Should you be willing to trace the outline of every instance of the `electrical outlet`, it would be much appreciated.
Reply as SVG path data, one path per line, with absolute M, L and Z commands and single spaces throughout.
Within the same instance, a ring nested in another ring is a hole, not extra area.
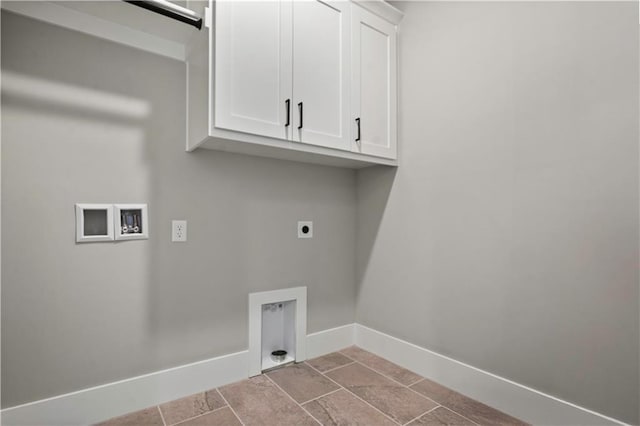
M 171 242 L 187 242 L 187 220 L 172 220 L 172 237 Z
M 311 221 L 299 221 L 298 224 L 298 238 L 313 238 L 313 222 Z

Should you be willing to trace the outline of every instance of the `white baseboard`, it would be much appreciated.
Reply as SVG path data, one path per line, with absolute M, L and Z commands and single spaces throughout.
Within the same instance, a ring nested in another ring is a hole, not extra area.
M 0 411 L 0 422 L 3 426 L 24 425 L 84 425 L 94 423 L 234 382 L 245 379 L 249 376 L 249 359 L 248 350 L 236 353 L 222 356 L 103 385 L 13 407 Z M 354 341 L 354 323 L 339 327 L 307 335 L 307 357 L 317 357 L 352 345 Z
M 307 359 L 313 358 L 343 349 L 354 344 L 355 340 L 355 323 L 346 325 L 307 335 Z
M 78 425 L 91 424 L 130 412 L 135 411 L 246 378 L 248 369 L 248 351 L 235 353 L 115 382 L 1 410 L 1 422 L 3 426 L 22 425 Z
M 359 324 L 355 324 L 355 344 L 362 348 L 452 389 L 532 424 L 547 425 L 625 425 L 625 423 L 535 390 L 501 377 L 380 332 Z
M 307 358 L 317 357 L 356 344 L 362 348 L 486 404 L 533 424 L 552 425 L 624 425 L 624 423 L 455 360 L 358 324 L 350 324 L 307 335 Z M 235 353 L 161 371 L 5 409 L 0 412 L 0 423 L 5 426 L 22 425 L 70 425 L 89 424 L 241 380 L 247 378 L 249 369 L 248 351 Z

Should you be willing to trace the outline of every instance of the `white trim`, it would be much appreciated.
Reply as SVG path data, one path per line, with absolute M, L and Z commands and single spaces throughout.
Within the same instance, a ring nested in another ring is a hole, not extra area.
M 308 335 L 306 340 L 308 358 L 317 357 L 355 344 L 406 368 L 532 424 L 561 425 L 577 424 L 581 425 L 626 424 L 617 420 L 554 397 L 407 342 L 358 324 L 349 324 Z M 249 352 L 243 351 L 78 391 L 5 409 L 0 412 L 2 425 L 67 425 L 90 424 L 248 378 Z
M 5 409 L 0 412 L 1 424 L 6 426 L 17 425 L 69 425 L 90 424 L 173 400 L 248 378 L 249 351 L 243 351 L 148 374 L 21 405 Z M 353 344 L 354 323 L 311 334 L 307 338 L 311 356 L 316 357 L 342 349 Z
M 353 345 L 355 341 L 355 324 L 349 324 L 338 327 L 310 334 L 307 337 L 307 359 L 313 358 L 324 355 L 328 353 L 335 352 Z
M 352 2 L 364 8 L 389 22 L 396 25 L 402 20 L 404 16 L 404 12 L 396 8 L 390 4 L 386 1 L 382 0 L 355 0 Z
M 249 294 L 249 366 L 248 373 L 249 377 L 261 374 L 262 370 L 261 348 L 262 338 L 262 306 L 261 305 L 296 300 L 295 325 L 295 361 L 300 362 L 306 360 L 306 333 L 307 311 L 307 287 L 295 287 L 284 289 L 252 293 Z
M 76 242 L 79 243 L 93 242 L 110 241 L 114 240 L 113 206 L 109 204 L 94 204 L 78 203 L 75 205 L 76 217 Z M 102 235 L 85 235 L 84 214 L 85 210 L 102 210 L 106 212 L 106 234 Z
M 246 378 L 248 351 L 236 353 L 222 356 L 103 385 L 1 410 L 1 421 L 3 425 L 68 425 L 91 424 L 124 414 L 200 392 Z
M 625 425 L 623 422 L 579 406 L 453 359 L 356 323 L 355 328 L 355 344 L 364 349 L 479 401 L 532 424 L 557 425 L 597 425 L 610 424 Z
M 183 44 L 162 38 L 122 25 L 68 8 L 60 5 L 45 1 L 12 1 L 0 3 L 3 9 L 38 20 L 122 44 L 181 61 L 186 60 L 185 49 Z

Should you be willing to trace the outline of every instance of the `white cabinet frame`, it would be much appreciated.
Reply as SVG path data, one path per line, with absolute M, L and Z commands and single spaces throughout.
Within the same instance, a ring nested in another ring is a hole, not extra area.
M 352 150 L 359 153 L 388 158 L 397 158 L 397 33 L 396 26 L 353 3 L 351 28 L 352 44 L 352 79 L 351 98 L 353 135 L 352 142 Z
M 303 102 L 305 119 L 313 113 L 303 98 L 296 102 L 296 86 L 292 87 L 291 97 L 282 99 L 287 91 L 282 91 L 279 99 L 272 93 L 273 105 L 281 104 L 277 118 L 265 120 L 254 115 L 240 113 L 247 101 L 242 101 L 238 113 L 234 113 L 235 117 L 216 117 L 216 99 L 222 93 L 223 103 L 234 99 L 232 94 L 225 95 L 223 84 L 216 85 L 216 74 L 224 71 L 216 71 L 216 41 L 219 37 L 220 28 L 216 27 L 216 1 L 210 0 L 204 2 L 195 2 L 191 5 L 195 12 L 204 15 L 205 25 L 201 31 L 194 34 L 186 47 L 187 85 L 187 136 L 186 151 L 193 151 L 202 148 L 294 161 L 357 169 L 374 165 L 397 166 L 397 160 L 353 151 L 351 142 L 354 135 L 351 101 L 350 79 L 351 55 L 347 55 L 344 66 L 344 105 L 339 113 L 344 116 L 340 131 L 338 138 L 330 134 L 335 146 L 327 140 L 305 139 L 304 134 L 295 141 L 297 102 Z M 345 5 L 346 9 L 343 19 L 350 15 L 350 3 L 358 3 L 371 12 L 395 25 L 402 17 L 402 13 L 383 0 L 351 1 L 328 0 L 322 4 L 333 7 L 337 4 Z M 285 100 L 290 98 L 289 131 L 283 136 L 264 136 L 258 127 L 281 123 L 286 116 Z M 351 49 L 351 17 L 344 22 L 347 29 L 344 35 L 346 41 L 342 56 Z M 237 123 L 247 118 L 253 123 L 242 130 L 231 130 Z M 233 2 L 245 0 L 218 0 L 221 2 Z M 284 4 L 292 4 L 292 0 L 283 0 Z M 323 134 L 323 129 L 317 129 L 317 135 Z M 343 145 L 342 136 L 346 139 Z

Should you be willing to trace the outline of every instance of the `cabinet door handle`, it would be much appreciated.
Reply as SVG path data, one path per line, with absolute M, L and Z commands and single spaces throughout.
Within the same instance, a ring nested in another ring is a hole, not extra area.
M 290 99 L 288 99 L 285 101 L 286 107 L 286 120 L 285 127 L 288 127 L 290 124 Z
M 299 112 L 300 116 L 300 120 L 299 124 L 298 129 L 302 129 L 303 127 L 303 103 L 301 102 L 299 103 L 298 104 Z
M 360 142 L 361 138 L 361 128 L 360 119 L 359 117 L 355 119 L 355 120 L 357 124 L 357 137 L 355 140 L 356 142 Z

